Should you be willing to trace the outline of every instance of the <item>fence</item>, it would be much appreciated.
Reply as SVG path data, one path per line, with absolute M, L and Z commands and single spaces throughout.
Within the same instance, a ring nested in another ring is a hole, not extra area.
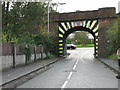
M 31 45 L 21 44 L 16 44 L 13 42 L 9 42 L 11 43 L 4 43 L 0 44 L 2 45 L 0 49 L 2 50 L 2 55 L 0 57 L 3 59 L 0 59 L 2 61 L 0 61 L 2 64 L 2 68 L 0 68 L 0 70 L 3 70 L 9 68 L 15 68 L 17 66 L 26 64 L 24 65 L 26 65 L 30 63 L 35 62 L 40 59 L 46 58 L 46 54 L 44 52 L 43 47 L 42 45 L 38 46 Z

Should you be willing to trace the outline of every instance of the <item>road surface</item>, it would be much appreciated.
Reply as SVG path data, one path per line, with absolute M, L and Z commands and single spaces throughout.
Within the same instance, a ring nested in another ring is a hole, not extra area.
M 16 88 L 118 88 L 118 80 L 115 78 L 116 74 L 107 68 L 103 64 L 98 61 L 93 57 L 94 49 L 92 48 L 78 48 L 75 50 L 69 50 L 67 51 L 71 54 L 66 58 L 64 58 L 54 64 L 51 69 L 48 70 L 34 78 L 30 80 L 22 85 Z

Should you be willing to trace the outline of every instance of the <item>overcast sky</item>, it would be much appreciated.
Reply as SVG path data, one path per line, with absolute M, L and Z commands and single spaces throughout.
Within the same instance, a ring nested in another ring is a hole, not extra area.
M 116 9 L 117 14 L 118 12 L 118 3 L 120 0 L 54 0 L 51 2 L 60 3 L 67 3 L 64 5 L 60 5 L 58 6 L 58 10 L 56 10 L 62 13 L 65 12 L 73 12 L 78 10 L 79 11 L 94 10 L 98 10 L 98 8 L 107 7 L 115 7 Z

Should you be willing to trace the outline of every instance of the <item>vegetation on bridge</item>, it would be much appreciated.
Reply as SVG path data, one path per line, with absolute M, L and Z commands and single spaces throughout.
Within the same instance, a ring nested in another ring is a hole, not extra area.
M 117 15 L 117 19 L 111 26 L 110 24 L 110 28 L 109 26 L 107 31 L 108 35 L 108 47 L 107 47 L 109 52 L 109 56 L 108 57 L 112 59 L 117 59 L 116 50 L 117 52 L 117 50 L 120 46 L 120 14 Z

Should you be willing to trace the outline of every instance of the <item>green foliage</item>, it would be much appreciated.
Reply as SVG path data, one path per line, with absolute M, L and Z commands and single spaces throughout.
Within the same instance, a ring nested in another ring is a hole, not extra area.
M 3 27 L 2 36 L 2 40 L 3 42 L 7 42 L 14 41 L 16 43 L 35 44 L 40 45 L 41 43 L 44 47 L 44 51 L 47 53 L 48 51 L 52 51 L 56 48 L 58 44 L 56 43 L 52 44 L 53 42 L 53 37 L 52 37 L 50 32 L 49 36 L 45 31 L 47 31 L 47 4 L 42 2 L 2 2 L 2 11 L 3 21 L 2 23 Z M 50 10 L 53 12 L 53 8 L 54 7 L 50 6 Z
M 56 58 L 56 56 L 52 53 L 51 52 L 49 58 Z
M 94 44 L 87 44 L 86 47 L 94 47 Z
M 89 40 L 86 32 L 84 32 L 80 31 L 82 32 L 75 32 L 75 34 L 74 38 L 68 38 L 67 41 L 68 43 L 81 44 L 84 46 L 89 43 L 90 43 L 90 40 Z
M 115 60 L 117 60 L 117 54 L 115 53 L 111 55 L 107 58 L 109 58 Z
M 117 50 L 120 46 L 120 13 L 117 17 L 117 20 L 113 23 L 110 25 L 109 26 L 107 31 L 108 37 L 108 47 L 107 47 L 109 54 L 108 58 L 117 60 L 116 50 L 117 52 Z
M 79 44 L 78 43 L 77 47 L 94 47 L 94 44 L 88 44 L 84 46 L 85 45 Z
M 68 44 L 75 43 L 75 38 L 67 38 L 67 42 Z
M 30 35 L 35 34 L 39 32 L 42 27 L 43 29 L 46 25 L 46 21 L 45 16 L 46 12 L 46 8 L 44 7 L 44 3 L 38 2 L 3 2 L 2 5 L 3 23 L 2 21 L 3 27 L 3 42 L 15 41 L 16 43 L 16 41 L 21 39 L 22 38 L 26 38 L 26 34 L 28 36 L 32 36 Z
M 118 48 L 118 26 L 117 21 L 109 27 L 107 31 L 108 37 L 108 47 L 107 48 L 109 52 L 109 55 L 113 54 L 114 53 L 115 53 Z
M 77 47 L 83 47 L 83 45 L 82 44 L 78 44 Z
M 120 49 L 120 12 L 117 17 L 118 23 L 118 46 Z
M 75 40 L 79 40 L 77 41 L 84 45 L 86 45 L 87 44 L 89 40 L 86 32 L 76 32 L 75 35 Z
M 17 39 L 16 42 L 17 43 L 21 43 L 30 44 L 34 44 L 34 40 L 32 36 L 28 35 L 27 35 L 22 38 Z
M 51 50 L 49 49 L 53 49 L 54 44 L 53 46 L 53 41 L 51 37 L 49 36 L 51 35 L 47 35 L 49 34 L 45 31 L 44 31 L 42 32 L 41 32 L 38 34 L 34 36 L 34 43 L 38 45 L 41 45 L 39 44 L 43 45 L 44 49 L 46 53 L 49 51 Z

